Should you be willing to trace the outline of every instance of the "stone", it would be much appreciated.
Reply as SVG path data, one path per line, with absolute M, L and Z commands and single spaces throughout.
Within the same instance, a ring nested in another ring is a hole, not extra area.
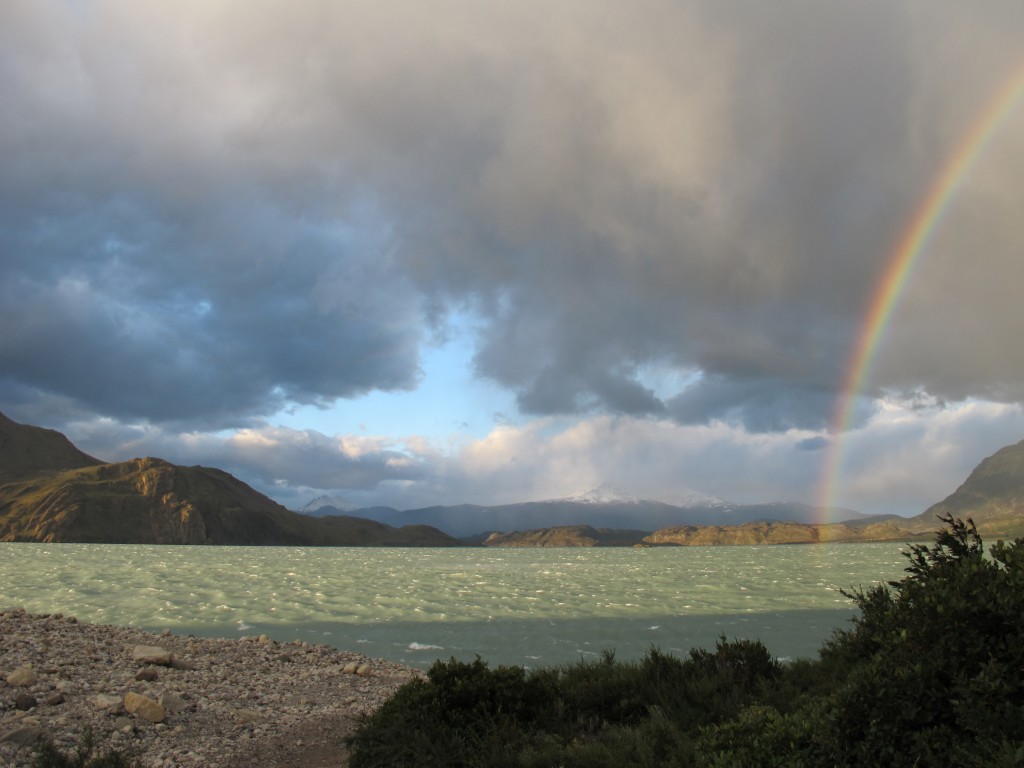
M 35 697 L 30 694 L 23 692 L 19 692 L 15 698 L 15 707 L 20 711 L 27 711 L 37 706 L 38 703 Z
M 357 670 L 359 667 L 359 662 L 353 662 L 346 663 L 343 669 L 343 673 L 348 674 L 356 674 Z
M 133 721 L 128 717 L 123 715 L 117 717 L 114 722 L 114 728 L 119 731 L 128 733 L 134 728 Z
M 6 680 L 9 685 L 16 687 L 27 687 L 35 684 L 38 680 L 38 675 L 31 667 L 23 666 L 16 669 L 6 676 Z
M 38 726 L 26 725 L 14 729 L 0 734 L 0 741 L 7 742 L 27 747 L 32 746 L 41 738 L 43 731 Z
M 56 706 L 60 704 L 65 703 L 66 700 L 63 692 L 59 691 L 49 696 L 45 701 L 46 706 Z
M 148 681 L 150 682 L 158 680 L 159 675 L 157 670 L 152 667 L 147 667 L 136 673 L 135 678 L 136 681 Z
M 252 722 L 261 719 L 261 714 L 256 710 L 245 708 L 240 708 L 234 711 L 236 718 L 239 722 L 246 723 Z
M 122 701 L 119 696 L 103 693 L 99 693 L 94 698 L 94 702 L 97 707 L 103 709 L 115 709 L 121 706 Z
M 356 675 L 363 677 L 367 677 L 371 675 L 372 671 L 370 665 L 365 663 L 359 665 L 356 670 Z
M 176 713 L 184 711 L 187 707 L 186 703 L 176 694 L 167 690 L 158 697 L 158 702 L 167 712 Z
M 172 654 L 168 651 L 162 648 L 155 646 L 136 645 L 133 649 L 132 653 L 132 657 L 134 661 L 144 664 L 162 666 L 171 666 L 172 662 Z
M 262 634 L 258 636 L 257 641 L 260 644 L 267 644 L 271 643 L 271 639 L 266 634 Z
M 128 692 L 124 698 L 124 706 L 127 712 L 138 716 L 153 723 L 160 723 L 166 718 L 166 712 L 163 706 L 156 701 L 146 696 L 132 692 Z

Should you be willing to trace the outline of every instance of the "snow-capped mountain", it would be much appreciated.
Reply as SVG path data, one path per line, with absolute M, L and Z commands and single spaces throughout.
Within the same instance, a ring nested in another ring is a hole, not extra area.
M 543 502 L 584 504 L 632 504 L 641 503 L 641 499 L 608 483 L 604 483 L 598 487 L 570 496 L 548 499 Z
M 634 495 L 609 483 L 605 483 L 597 487 L 574 495 L 549 499 L 541 503 L 607 504 L 639 504 L 654 501 L 682 508 L 732 507 L 731 503 L 717 497 L 687 488 L 683 488 L 670 495 L 642 498 Z

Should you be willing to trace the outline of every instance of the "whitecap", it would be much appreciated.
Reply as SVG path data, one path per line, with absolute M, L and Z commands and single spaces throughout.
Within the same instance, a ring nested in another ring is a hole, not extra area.
M 407 650 L 412 651 L 442 650 L 445 650 L 442 646 L 427 644 L 421 644 L 417 642 L 412 642 L 407 646 Z
M 658 630 L 660 629 L 660 625 L 653 625 L 649 627 L 648 626 L 648 630 Z
M 237 621 L 237 631 L 245 631 L 251 629 L 253 629 L 253 625 L 250 625 L 242 621 Z

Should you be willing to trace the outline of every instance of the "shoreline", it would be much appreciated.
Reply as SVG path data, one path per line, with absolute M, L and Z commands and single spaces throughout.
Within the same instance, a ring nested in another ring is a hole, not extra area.
M 28 766 L 34 750 L 24 745 L 40 735 L 51 739 L 61 751 L 70 752 L 87 727 L 93 731 L 98 751 L 114 748 L 135 753 L 143 766 L 249 766 L 257 755 L 259 764 L 281 768 L 346 765 L 343 736 L 351 731 L 360 716 L 374 711 L 403 684 L 422 675 L 420 670 L 390 661 L 297 640 L 281 644 L 264 636 L 229 639 L 178 635 L 166 630 L 158 634 L 132 627 L 86 623 L 62 614 L 32 614 L 19 608 L 0 610 L 0 767 Z M 141 648 L 159 649 L 166 655 L 145 655 Z M 12 676 L 18 669 L 30 672 Z

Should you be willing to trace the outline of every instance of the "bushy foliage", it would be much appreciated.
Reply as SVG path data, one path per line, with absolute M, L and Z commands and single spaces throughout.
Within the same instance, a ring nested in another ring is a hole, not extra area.
M 987 558 L 973 522 L 944 518 L 947 527 L 938 533 L 934 546 L 914 545 L 906 555 L 910 561 L 904 580 L 849 593 L 861 610 L 852 630 L 837 635 L 821 652 L 829 661 L 842 660 L 851 670 L 845 684 L 833 695 L 834 719 L 832 733 L 838 754 L 851 763 L 882 759 L 890 765 L 986 765 L 1009 744 L 1024 744 L 1024 554 L 1020 539 L 1010 544 L 996 543 Z
M 695 649 L 683 660 L 652 648 L 640 662 L 619 663 L 609 651 L 598 661 L 533 671 L 506 667 L 490 668 L 483 662 L 436 662 L 425 680 L 409 683 L 350 738 L 353 768 L 381 766 L 690 766 L 742 766 L 780 768 L 828 766 L 1024 766 L 1024 540 L 995 544 L 987 556 L 973 522 L 946 518 L 933 546 L 913 545 L 906 554 L 909 561 L 904 579 L 848 592 L 860 611 L 850 630 L 837 632 L 823 647 L 819 658 L 780 665 L 758 641 L 720 639 L 714 651 Z
M 640 662 L 619 663 L 609 651 L 598 661 L 530 671 L 517 667 L 490 668 L 485 662 L 437 661 L 425 680 L 408 683 L 350 738 L 352 768 L 375 766 L 624 766 L 682 766 L 692 764 L 694 737 L 699 727 L 725 716 L 735 716 L 779 669 L 762 644 L 742 640 L 732 644 L 721 638 L 714 653 L 702 651 L 683 661 L 652 648 Z
M 53 742 L 47 739 L 40 740 L 33 755 L 32 768 L 136 768 L 140 764 L 132 755 L 112 748 L 97 754 L 97 748 L 94 735 L 91 730 L 85 730 L 73 753 L 67 754 L 58 749 Z

